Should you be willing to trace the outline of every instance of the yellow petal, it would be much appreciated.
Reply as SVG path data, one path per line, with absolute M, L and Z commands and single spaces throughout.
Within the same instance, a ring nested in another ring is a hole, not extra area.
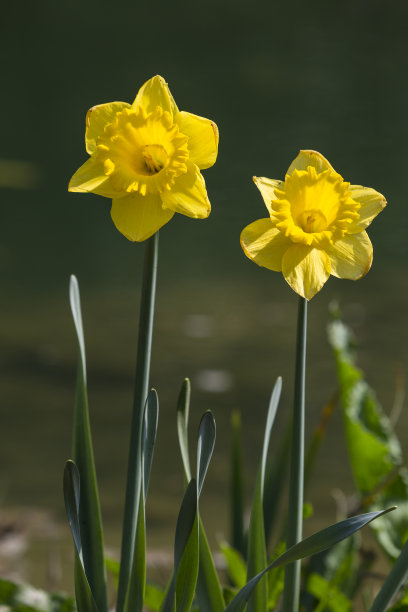
M 258 265 L 274 271 L 282 271 L 282 259 L 285 252 L 293 243 L 272 225 L 270 218 L 266 218 L 255 221 L 243 229 L 240 237 L 241 245 L 246 255 Z
M 130 240 L 140 242 L 145 240 L 151 236 L 172 218 L 175 212 L 162 209 L 160 196 L 153 194 L 148 194 L 143 196 L 138 193 L 134 193 L 127 196 L 113 200 L 112 204 L 111 215 L 113 221 L 118 230 Z
M 105 126 L 114 120 L 116 113 L 127 107 L 130 108 L 130 104 L 123 102 L 113 102 L 95 106 L 90 109 L 89 110 L 86 117 L 86 132 L 85 136 L 86 150 L 90 155 L 96 151 L 96 139 L 103 134 Z
M 196 165 L 189 162 L 187 165 L 188 172 L 176 178 L 174 184 L 169 191 L 164 190 L 161 195 L 164 207 L 171 209 L 171 210 L 193 218 L 206 218 L 210 214 L 211 206 L 208 199 L 204 180 L 199 170 Z
M 177 116 L 176 121 L 178 124 L 181 132 L 189 138 L 188 142 L 188 146 L 190 154 L 190 160 L 194 163 L 201 169 L 205 169 L 211 167 L 215 162 L 217 157 L 219 136 L 216 124 L 210 120 L 184 111 L 181 111 Z
M 301 150 L 298 155 L 295 159 L 291 164 L 287 172 L 287 174 L 291 175 L 295 169 L 300 170 L 307 170 L 307 167 L 310 166 L 314 167 L 318 174 L 328 169 L 333 170 L 333 168 L 327 159 L 322 155 L 318 152 L 311 150 Z
M 118 192 L 114 190 L 110 183 L 109 178 L 104 173 L 103 165 L 91 157 L 78 169 L 69 182 L 68 190 L 72 192 L 90 192 L 107 197 L 113 198 L 117 196 Z
M 386 200 L 383 195 L 371 188 L 368 188 L 356 185 L 351 185 L 350 188 L 352 199 L 360 203 L 361 207 L 358 211 L 359 215 L 359 219 L 352 223 L 347 229 L 347 233 L 353 234 L 359 232 L 369 226 L 372 221 L 386 205 Z
M 165 80 L 161 76 L 157 75 L 149 80 L 141 87 L 131 107 L 142 106 L 147 114 L 153 112 L 157 106 L 161 107 L 164 111 L 168 111 L 172 116 L 178 114 L 178 109 Z
M 337 277 L 346 279 L 357 280 L 366 274 L 369 270 L 371 266 L 373 257 L 373 250 L 371 242 L 366 232 L 362 230 L 360 233 L 346 236 L 333 244 L 328 251 L 331 262 L 331 274 Z
M 253 177 L 254 182 L 260 191 L 264 200 L 266 206 L 270 215 L 274 214 L 273 213 L 271 203 L 273 199 L 276 199 L 275 192 L 275 188 L 282 188 L 284 182 L 279 180 L 275 180 L 264 177 Z
M 327 280 L 330 274 L 330 260 L 328 254 L 324 251 L 301 244 L 295 244 L 288 249 L 285 253 L 282 260 L 282 271 L 285 279 L 295 292 L 309 301 L 321 289 Z

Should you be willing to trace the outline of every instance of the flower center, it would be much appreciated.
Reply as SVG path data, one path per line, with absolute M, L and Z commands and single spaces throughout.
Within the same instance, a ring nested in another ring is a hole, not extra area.
M 340 175 L 330 168 L 317 174 L 315 167 L 309 166 L 305 171 L 294 170 L 292 174 L 286 176 L 284 185 L 279 189 L 275 189 L 275 195 L 277 199 L 272 201 L 272 212 L 271 217 L 277 228 L 294 242 L 316 247 L 325 248 L 346 234 L 347 228 L 354 220 L 359 218 L 359 212 L 360 204 L 351 198 L 349 183 L 344 181 Z
M 152 145 L 147 145 L 143 147 L 142 154 L 146 168 L 149 174 L 154 174 L 159 172 L 167 165 L 168 161 L 168 156 L 166 151 L 163 146 L 154 144 Z
M 188 138 L 180 132 L 177 124 L 173 123 L 173 119 L 169 112 L 163 111 L 160 106 L 147 115 L 142 107 L 130 108 L 126 108 L 117 113 L 113 122 L 105 126 L 104 132 L 97 142 L 99 159 L 103 166 L 105 175 L 109 177 L 110 182 L 115 190 L 127 193 L 138 192 L 142 195 L 149 193 L 157 194 L 165 190 L 169 190 L 178 176 L 187 172 L 187 162 L 189 157 Z
M 301 213 L 298 218 L 298 225 L 302 228 L 304 232 L 311 233 L 319 232 L 325 230 L 327 227 L 327 220 L 324 214 L 320 210 L 312 209 L 310 210 L 306 210 Z

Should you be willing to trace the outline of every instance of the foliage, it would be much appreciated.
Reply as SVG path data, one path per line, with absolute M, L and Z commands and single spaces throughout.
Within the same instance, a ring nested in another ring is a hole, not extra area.
M 0 608 L 2 612 L 76 612 L 75 600 L 71 597 L 57 593 L 49 593 L 24 584 L 17 584 L 8 580 L 0 579 Z

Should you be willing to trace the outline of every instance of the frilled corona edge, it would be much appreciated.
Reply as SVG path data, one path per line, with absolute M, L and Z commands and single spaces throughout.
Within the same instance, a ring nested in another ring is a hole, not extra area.
M 372 244 L 365 230 L 374 218 L 386 205 L 385 197 L 373 189 L 350 184 L 343 179 L 319 152 L 303 149 L 289 167 L 284 181 L 253 177 L 261 193 L 269 214 L 268 218 L 261 219 L 250 224 L 241 232 L 241 245 L 246 255 L 260 266 L 283 273 L 284 278 L 296 293 L 309 300 L 321 289 L 331 274 L 339 278 L 357 280 L 366 274 L 371 266 L 373 255 Z
M 217 158 L 219 137 L 216 124 L 210 120 L 178 109 L 165 80 L 158 75 L 143 84 L 132 105 L 124 102 L 114 102 L 95 106 L 89 110 L 86 119 L 85 145 L 90 158 L 74 173 L 69 184 L 69 191 L 93 193 L 112 199 L 111 216 L 118 230 L 132 241 L 143 241 L 151 236 L 177 213 L 194 218 L 206 218 L 210 214 L 211 208 L 201 170 L 208 168 L 214 164 Z

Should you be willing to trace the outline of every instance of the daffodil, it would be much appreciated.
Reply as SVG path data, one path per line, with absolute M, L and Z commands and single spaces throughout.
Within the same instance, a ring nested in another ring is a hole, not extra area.
M 241 232 L 241 245 L 246 255 L 257 264 L 274 271 L 281 271 L 285 279 L 295 292 L 309 300 L 321 289 L 331 274 L 339 278 L 357 280 L 366 274 L 371 267 L 373 254 L 372 244 L 365 230 L 374 218 L 386 205 L 386 199 L 375 190 L 346 182 L 320 153 L 309 150 L 301 151 L 290 166 L 284 181 L 254 177 L 254 181 L 261 193 L 270 216 L 251 223 Z
M 161 76 L 155 76 L 143 85 L 132 104 L 124 102 L 113 102 L 95 106 L 87 112 L 85 140 L 86 149 L 90 157 L 76 172 L 69 183 L 69 190 L 76 192 L 92 192 L 112 199 L 111 216 L 118 230 L 132 241 L 142 241 L 148 238 L 172 218 L 175 212 L 194 218 L 207 218 L 211 209 L 204 181 L 200 171 L 213 165 L 217 157 L 218 145 L 218 130 L 216 124 L 210 120 L 178 109 L 167 84 Z

